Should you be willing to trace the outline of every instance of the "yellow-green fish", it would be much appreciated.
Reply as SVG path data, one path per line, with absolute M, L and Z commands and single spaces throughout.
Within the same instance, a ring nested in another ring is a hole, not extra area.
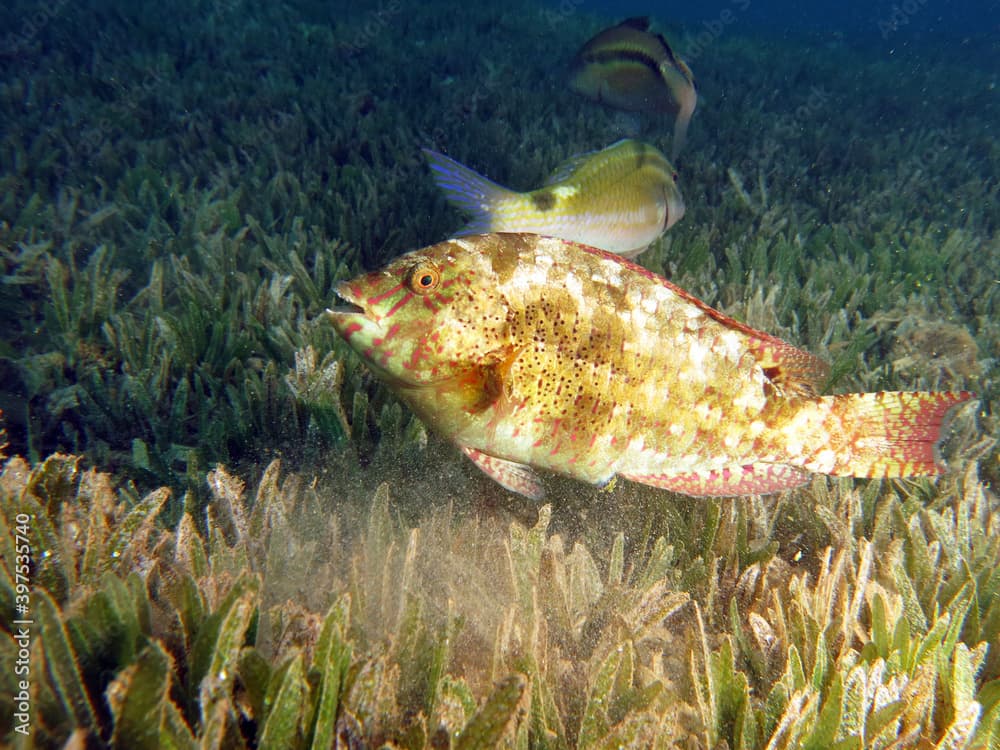
M 406 254 L 382 269 L 340 284 L 336 292 L 352 306 L 328 312 L 337 332 L 428 426 L 456 444 L 477 466 L 508 489 L 536 498 L 544 493 L 536 467 L 601 485 L 616 476 L 690 495 L 736 495 L 769 493 L 804 484 L 813 473 L 862 477 L 912 477 L 941 473 L 935 450 L 944 420 L 951 408 L 973 396 L 966 392 L 890 392 L 817 395 L 828 368 L 814 356 L 725 316 L 664 279 L 616 255 L 551 237 L 501 233 L 457 238 Z
M 685 208 L 672 165 L 658 149 L 639 140 L 625 139 L 603 149 L 575 156 L 557 168 L 543 187 L 527 192 L 518 192 L 502 187 L 452 159 L 434 151 L 423 149 L 435 180 L 451 203 L 473 216 L 470 222 L 462 231 L 463 235 L 493 232 L 528 232 L 559 237 L 630 257 L 637 255 L 683 216 Z
M 649 31 L 649 18 L 628 18 L 616 26 L 601 31 L 582 46 L 571 64 L 570 87 L 580 94 L 614 108 L 627 111 L 649 111 L 676 114 L 671 158 L 676 159 L 685 141 L 689 124 L 697 103 L 697 94 L 691 70 L 673 51 L 664 36 Z

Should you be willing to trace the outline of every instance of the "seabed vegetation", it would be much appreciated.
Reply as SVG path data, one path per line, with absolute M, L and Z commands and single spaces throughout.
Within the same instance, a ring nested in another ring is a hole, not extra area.
M 539 507 L 502 491 L 419 424 L 358 362 L 322 319 L 336 281 L 447 236 L 462 223 L 437 192 L 418 149 L 434 147 L 516 189 L 539 184 L 560 160 L 619 138 L 616 116 L 568 93 L 560 66 L 608 19 L 521 2 L 336 10 L 313 0 L 58 4 L 40 16 L 22 1 L 0 7 L 0 27 L 11 30 L 0 50 L 0 260 L 2 467 L 0 475 L 0 733 L 12 747 L 685 748 L 1000 748 L 1000 456 L 997 441 L 1000 406 L 1000 150 L 996 72 L 969 66 L 970 49 L 933 48 L 890 56 L 828 38 L 764 39 L 735 23 L 691 60 L 702 96 L 678 170 L 688 215 L 639 260 L 728 314 L 810 350 L 834 364 L 829 390 L 969 388 L 980 400 L 958 412 L 943 448 L 952 471 L 937 480 L 871 481 L 818 478 L 802 489 L 768 497 L 697 500 L 620 481 L 605 491 L 548 477 L 549 504 Z M 30 734 L 15 732 L 17 536 L 27 536 L 31 553 Z M 997 41 L 985 37 L 965 42 L 998 59 Z M 645 136 L 669 144 L 669 125 Z

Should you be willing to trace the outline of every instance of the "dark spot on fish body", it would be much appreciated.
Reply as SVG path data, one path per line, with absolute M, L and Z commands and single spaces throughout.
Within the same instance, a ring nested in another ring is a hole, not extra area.
M 778 367 L 765 367 L 763 370 L 766 379 L 763 385 L 764 395 L 769 400 L 780 395 L 780 389 L 775 384 L 780 372 Z
M 520 268 L 525 257 L 533 257 L 533 249 L 528 246 L 529 235 L 521 236 L 505 234 L 483 237 L 481 242 L 477 242 L 480 252 L 489 258 L 493 272 L 496 276 L 496 282 L 502 285 L 507 283 L 513 278 Z
M 635 167 L 637 171 L 642 169 L 645 165 L 647 161 L 647 150 L 646 145 L 641 143 L 636 145 L 636 151 L 635 155 L 636 163 Z
M 555 207 L 556 199 L 553 193 L 547 190 L 543 190 L 532 193 L 531 200 L 536 209 L 540 211 L 550 211 Z

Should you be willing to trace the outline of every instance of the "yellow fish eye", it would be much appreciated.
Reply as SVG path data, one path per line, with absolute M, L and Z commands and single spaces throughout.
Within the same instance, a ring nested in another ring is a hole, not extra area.
M 414 266 L 410 271 L 407 278 L 407 284 L 412 292 L 416 294 L 425 295 L 434 291 L 438 286 L 440 282 L 440 272 L 436 265 L 428 261 L 424 261 Z

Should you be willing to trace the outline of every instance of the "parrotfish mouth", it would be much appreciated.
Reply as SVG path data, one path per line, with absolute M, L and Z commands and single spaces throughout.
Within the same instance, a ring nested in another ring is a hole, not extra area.
M 345 303 L 326 310 L 327 316 L 339 334 L 351 344 L 351 335 L 358 332 L 363 328 L 373 326 L 375 322 L 361 303 L 361 297 L 355 293 L 347 282 L 339 282 L 335 288 L 335 293 Z
M 335 288 L 335 292 L 346 304 L 336 306 L 325 311 L 326 316 L 337 332 L 352 349 L 358 354 L 366 366 L 374 371 L 385 384 L 398 391 L 426 387 L 429 383 L 415 381 L 394 370 L 397 368 L 387 369 L 387 361 L 388 351 L 382 348 L 382 340 L 385 335 L 385 330 L 378 317 L 373 315 L 363 304 L 361 295 L 352 290 L 348 282 L 339 282 Z
M 337 283 L 334 291 L 339 298 L 348 304 L 348 306 L 353 309 L 344 311 L 364 312 L 364 308 L 360 303 L 361 296 L 353 289 L 347 281 L 342 281 Z M 337 310 L 344 306 L 338 306 Z
M 343 315 L 366 315 L 364 309 L 358 305 L 351 303 L 344 305 L 338 305 L 332 308 L 327 308 L 327 313 L 338 316 Z

